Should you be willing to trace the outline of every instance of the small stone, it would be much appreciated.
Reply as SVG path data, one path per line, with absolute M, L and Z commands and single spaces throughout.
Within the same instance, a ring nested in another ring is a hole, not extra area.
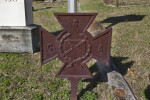
M 90 32 L 92 36 L 95 36 L 99 34 L 106 29 L 99 23 L 99 22 L 94 20 L 94 21 L 91 25 L 88 30 L 89 34 Z

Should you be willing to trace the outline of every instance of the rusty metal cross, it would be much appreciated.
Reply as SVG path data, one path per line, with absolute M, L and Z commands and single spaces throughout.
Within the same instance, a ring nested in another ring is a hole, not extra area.
M 63 30 L 57 37 L 42 28 L 40 28 L 40 38 L 41 64 L 43 65 L 55 58 L 58 58 L 64 63 L 60 70 L 56 76 L 56 77 L 67 78 L 71 83 L 71 100 L 77 100 L 77 93 L 78 81 L 82 79 L 83 78 L 94 78 L 86 65 L 86 64 L 89 60 L 93 58 L 105 65 L 109 66 L 110 60 L 111 37 L 112 33 L 112 29 L 107 29 L 103 32 L 93 37 L 87 30 L 97 15 L 97 13 L 56 13 L 54 14 L 59 22 L 63 28 Z

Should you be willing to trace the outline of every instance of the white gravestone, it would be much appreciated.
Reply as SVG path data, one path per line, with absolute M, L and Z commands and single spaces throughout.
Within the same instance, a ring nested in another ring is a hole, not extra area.
M 20 53 L 25 52 L 34 53 L 38 51 L 39 51 L 39 27 L 41 26 L 35 25 L 33 23 L 32 4 L 32 0 L 0 0 L 0 52 L 15 52 Z
M 32 7 L 32 0 L 0 0 L 0 26 L 26 26 L 32 24 L 33 24 L 33 20 Z

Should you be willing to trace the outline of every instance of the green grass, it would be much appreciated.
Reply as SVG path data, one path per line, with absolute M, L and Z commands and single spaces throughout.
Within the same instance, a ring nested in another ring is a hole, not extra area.
M 150 21 L 149 23 L 150 15 L 150 11 L 149 13 L 150 6 L 123 7 L 117 7 L 104 6 L 102 0 L 79 0 L 80 5 L 81 3 L 81 8 L 83 12 L 95 12 L 99 13 L 95 21 L 101 22 L 112 17 L 115 19 L 107 22 L 101 23 L 105 28 L 112 24 L 113 30 L 112 43 L 112 47 L 111 54 L 116 64 L 119 68 L 121 72 L 125 77 L 133 91 L 138 100 L 149 100 L 148 91 L 149 93 L 149 87 L 150 83 L 148 79 L 148 75 L 150 72 L 150 44 Z M 15 100 L 21 100 L 25 99 L 30 100 L 69 100 L 70 92 L 70 84 L 68 80 L 59 78 L 57 79 L 54 77 L 59 70 L 63 63 L 58 60 L 60 59 L 55 59 L 43 66 L 40 66 L 40 53 L 32 54 L 24 54 L 4 53 L 0 53 L 0 100 L 8 100 L 12 99 Z M 58 22 L 52 13 L 57 12 L 67 12 L 67 5 L 66 1 L 61 4 L 56 4 L 58 3 L 52 5 L 34 2 L 34 8 L 39 10 L 33 12 L 34 18 L 34 23 L 40 25 L 44 28 L 51 32 L 56 32 L 62 29 Z M 99 98 L 103 99 L 107 98 L 107 100 L 112 100 L 112 96 L 108 87 L 106 83 L 104 83 L 99 80 L 95 79 L 95 84 L 92 83 L 93 79 L 86 82 L 85 78 L 79 82 L 79 88 L 78 86 L 79 94 L 79 100 L 99 100 Z M 123 17 L 120 16 L 125 16 L 127 15 L 145 15 L 142 20 L 137 21 L 133 21 L 129 20 L 131 18 Z M 97 74 L 97 67 L 94 65 L 95 61 L 91 60 L 88 64 L 89 68 L 93 70 L 90 71 L 95 75 Z M 128 73 L 126 68 L 130 68 L 133 74 Z M 46 7 L 53 7 L 49 9 L 40 9 Z

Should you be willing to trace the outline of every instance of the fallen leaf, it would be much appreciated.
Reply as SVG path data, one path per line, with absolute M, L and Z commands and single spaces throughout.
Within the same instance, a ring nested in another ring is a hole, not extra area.
M 128 68 L 128 72 L 130 75 L 134 75 L 133 70 L 132 72 L 130 68 Z
M 115 89 L 113 92 L 116 97 L 117 100 L 125 100 L 125 91 L 121 89 Z

